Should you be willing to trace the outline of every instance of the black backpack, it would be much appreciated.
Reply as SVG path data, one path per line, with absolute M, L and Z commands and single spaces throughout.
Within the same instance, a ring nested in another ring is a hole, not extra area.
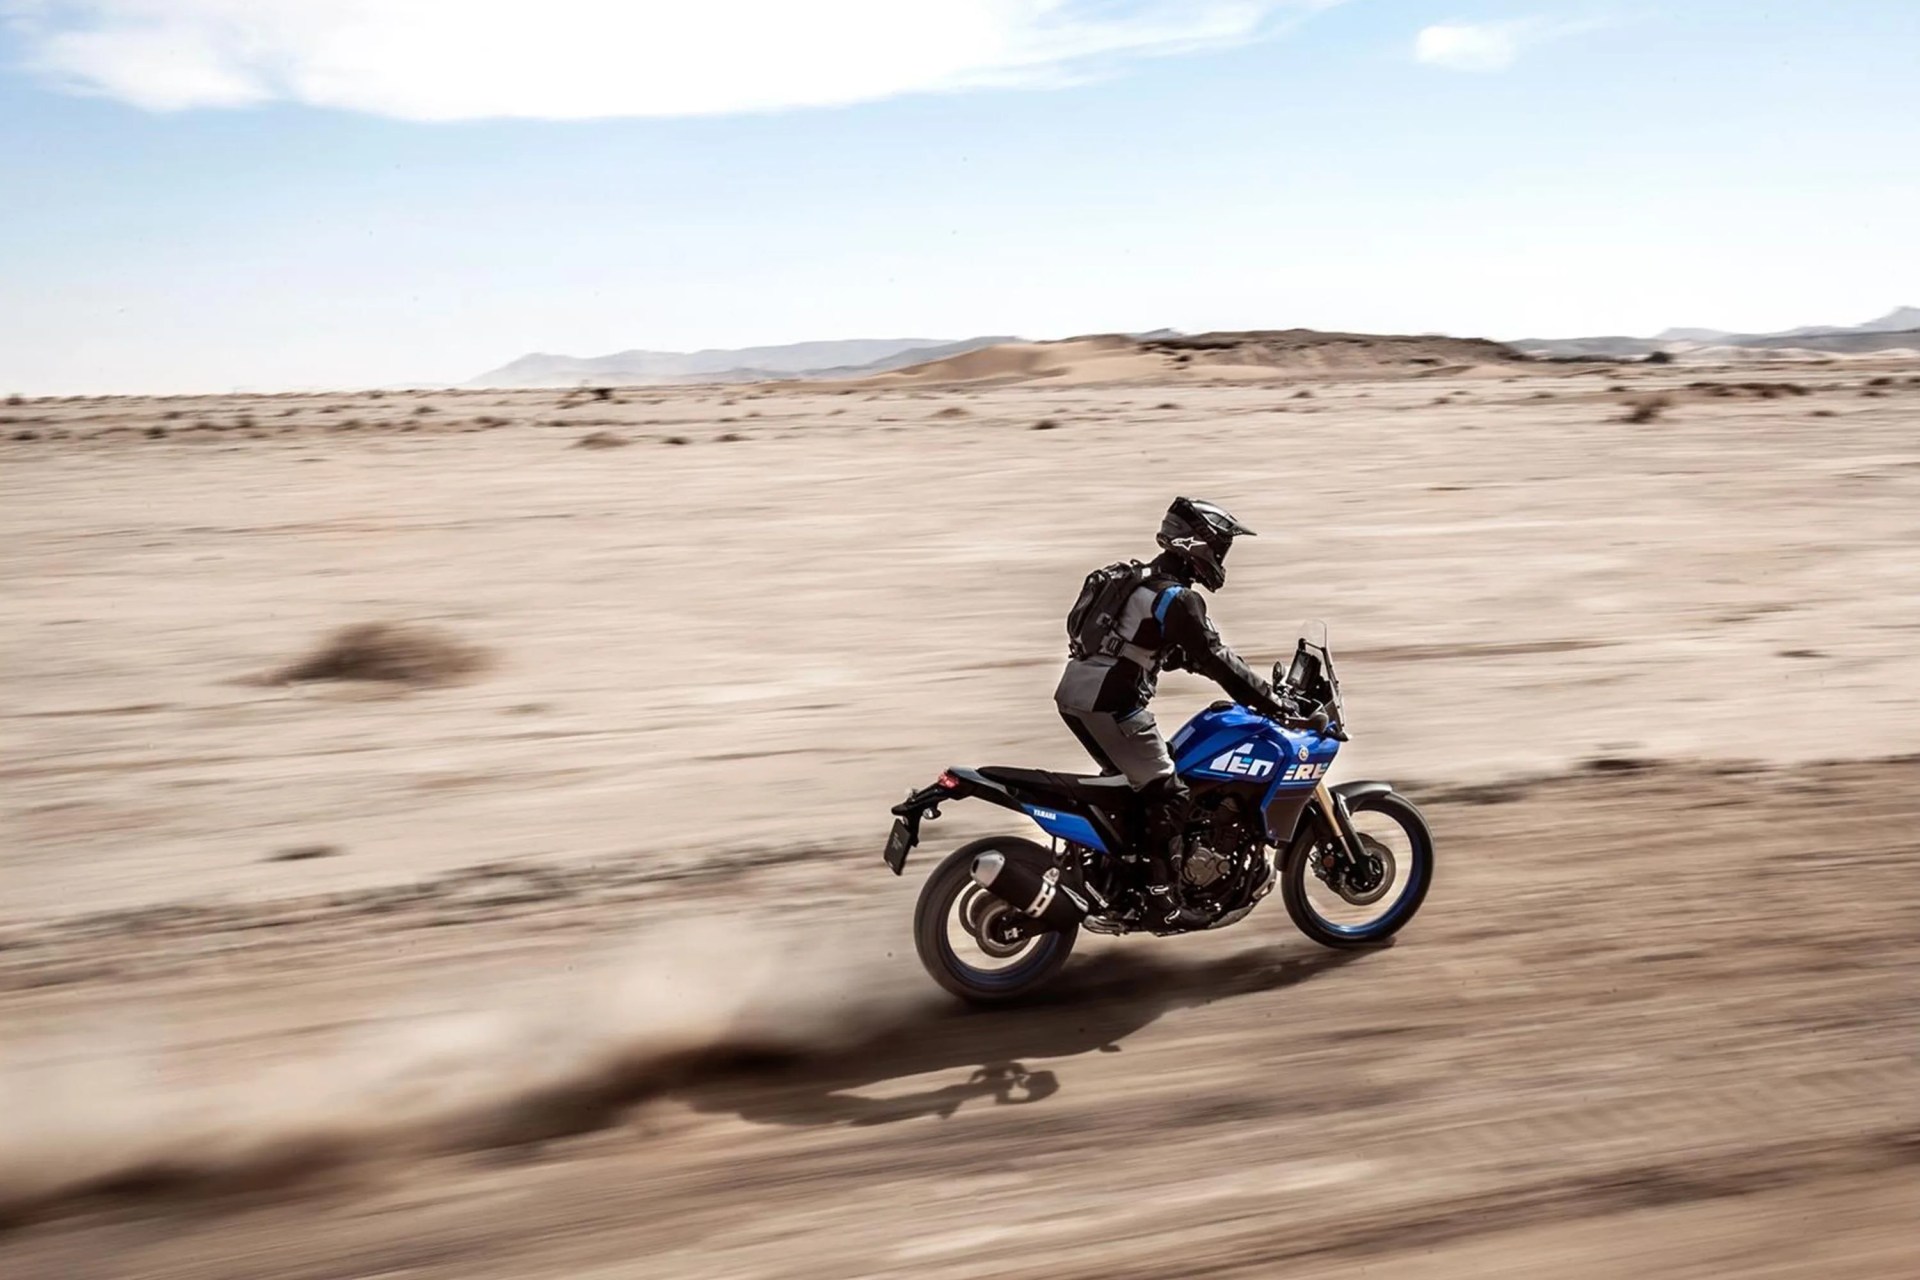
M 1124 561 L 1105 566 L 1088 574 L 1066 620 L 1070 656 L 1076 660 L 1096 656 L 1116 656 L 1126 646 L 1127 638 L 1119 635 L 1118 624 L 1128 602 L 1147 577 L 1147 567 L 1137 561 Z

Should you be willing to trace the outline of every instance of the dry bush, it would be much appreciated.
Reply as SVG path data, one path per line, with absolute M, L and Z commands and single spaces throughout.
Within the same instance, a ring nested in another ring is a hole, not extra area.
M 1672 404 L 1671 398 L 1663 394 L 1639 397 L 1630 402 L 1630 409 L 1622 420 L 1629 423 L 1648 423 L 1657 420 Z
M 622 447 L 631 443 L 627 438 L 605 431 L 597 431 L 577 439 L 571 447 L 591 449 L 606 449 Z
M 970 410 L 960 406 L 948 406 L 938 410 L 930 416 L 939 419 L 956 419 L 970 416 Z
M 485 652 L 438 629 L 411 624 L 376 622 L 353 625 L 340 629 L 309 654 L 269 676 L 266 682 L 276 684 L 319 681 L 364 681 L 424 687 L 446 684 L 481 671 L 489 662 Z
M 1049 418 L 1036 421 L 1030 429 L 1036 431 L 1055 430 L 1061 425 L 1057 420 Z
M 1292 399 L 1309 399 L 1314 398 L 1314 393 L 1311 389 L 1302 388 L 1294 393 Z
M 668 445 L 679 446 L 689 445 L 691 441 L 687 436 L 671 435 L 663 438 L 663 442 Z
M 716 442 L 723 443 L 733 443 L 745 441 L 746 437 L 740 433 L 728 432 L 716 437 Z
M 1180 407 L 1175 402 L 1163 402 L 1153 406 L 1157 410 L 1176 410 Z

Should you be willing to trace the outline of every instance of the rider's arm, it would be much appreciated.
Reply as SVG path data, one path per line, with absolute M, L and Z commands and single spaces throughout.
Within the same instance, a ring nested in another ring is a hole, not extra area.
M 1237 703 L 1272 716 L 1281 712 L 1270 685 L 1253 672 L 1226 643 L 1208 617 L 1205 603 L 1196 591 L 1181 589 L 1168 608 L 1163 626 L 1165 637 L 1179 657 L 1172 665 L 1195 672 L 1214 681 Z

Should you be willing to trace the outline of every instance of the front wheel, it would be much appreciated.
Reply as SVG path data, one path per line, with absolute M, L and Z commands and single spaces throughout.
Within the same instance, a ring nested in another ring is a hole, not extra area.
M 1025 862 L 1041 873 L 1054 865 L 1050 851 L 1031 841 L 1008 836 L 973 841 L 950 854 L 931 874 L 920 895 L 915 914 L 915 946 L 926 971 L 941 987 L 973 1004 L 1005 1003 L 1033 992 L 1058 972 L 1070 955 L 1079 929 L 1042 933 L 1039 924 L 980 886 L 971 876 L 973 861 L 981 854 L 995 851 L 1011 862 Z
M 1433 843 L 1424 819 L 1412 803 L 1394 792 L 1379 792 L 1353 801 L 1348 810 L 1360 843 L 1368 855 L 1368 863 L 1353 880 L 1337 877 L 1331 884 L 1324 873 L 1321 842 L 1310 838 L 1295 842 L 1283 870 L 1281 888 L 1286 909 L 1297 927 L 1312 940 L 1327 947 L 1348 948 L 1377 944 L 1392 936 L 1412 918 L 1427 894 L 1433 876 Z

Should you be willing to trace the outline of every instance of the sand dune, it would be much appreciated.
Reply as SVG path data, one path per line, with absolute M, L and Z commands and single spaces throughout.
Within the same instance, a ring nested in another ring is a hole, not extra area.
M 1005 343 L 901 369 L 866 380 L 873 387 L 961 383 L 1002 384 L 1044 379 L 1064 384 L 1113 383 L 1227 379 L 1258 379 L 1307 374 L 1458 374 L 1489 368 L 1504 370 L 1527 359 L 1509 347 L 1488 340 L 1425 336 L 1349 334 L 1296 329 L 1290 330 L 1221 332 L 1186 336 L 1137 338 L 1125 335 L 1093 335 L 1052 342 Z

